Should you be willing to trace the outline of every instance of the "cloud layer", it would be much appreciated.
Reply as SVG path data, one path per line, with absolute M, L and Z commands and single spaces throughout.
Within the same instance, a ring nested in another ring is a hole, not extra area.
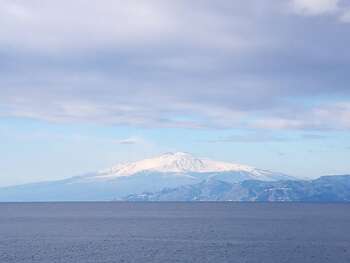
M 350 129 L 350 78 L 348 72 L 350 64 L 350 53 L 348 48 L 350 40 L 349 7 L 345 1 L 327 0 L 260 1 L 252 0 L 243 2 L 233 1 L 169 1 L 165 0 L 137 1 L 38 1 L 0 0 L 0 116 L 24 117 L 56 122 L 86 122 L 151 127 L 283 129 L 310 130 Z
M 318 15 L 330 13 L 333 13 L 339 10 L 339 0 L 293 0 L 292 2 L 293 8 L 294 6 L 294 11 L 300 14 L 307 15 Z

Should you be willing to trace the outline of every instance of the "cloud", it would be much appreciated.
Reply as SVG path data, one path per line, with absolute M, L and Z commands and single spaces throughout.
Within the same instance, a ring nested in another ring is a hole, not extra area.
M 185 0 L 174 1 L 148 0 L 131 0 L 126 2 L 121 0 L 83 1 L 79 0 L 72 2 L 67 0 L 57 1 L 47 1 L 43 2 L 38 0 L 23 1 L 17 0 L 0 0 L 0 22 L 2 26 L 0 30 L 0 39 L 2 46 L 8 46 L 26 50 L 34 50 L 42 52 L 57 53 L 97 49 L 123 48 L 127 50 L 146 45 L 156 45 L 160 47 L 164 44 L 196 45 L 233 48 L 250 45 L 241 32 L 227 27 L 229 17 L 222 16 L 215 6 L 209 1 L 204 1 L 200 4 L 191 5 L 197 12 L 191 12 Z M 241 18 L 234 19 L 243 26 L 245 21 Z M 232 8 L 232 4 L 227 7 Z M 208 9 L 213 9 L 209 13 Z M 212 38 L 212 34 L 217 35 Z
M 226 137 L 206 141 L 206 142 L 211 143 L 257 143 L 276 142 L 282 142 L 290 140 L 290 138 L 284 136 L 267 133 L 259 132 L 247 132 L 243 134 L 237 134 Z
M 291 116 L 290 114 L 278 117 L 263 119 L 265 120 L 257 120 L 252 126 L 256 128 L 269 129 L 310 130 L 350 130 L 350 102 L 337 103 L 317 106 L 304 111 L 295 112 L 295 116 Z
M 122 1 L 76 1 L 0 0 L 0 116 L 5 116 L 38 119 L 53 122 L 81 122 L 153 128 L 161 127 L 203 129 L 243 128 L 308 130 L 349 129 L 347 105 L 350 101 L 349 74 L 350 55 L 347 44 L 350 40 L 350 28 L 346 25 L 325 19 L 320 20 L 285 14 L 285 2 L 274 0 L 267 3 L 256 0 L 244 2 L 221 0 L 214 3 L 208 0 L 191 2 L 183 0 L 175 1 L 160 0 Z M 318 10 L 326 10 L 327 2 L 322 2 Z
M 115 143 L 123 145 L 130 145 L 139 144 L 144 142 L 144 140 L 136 137 L 132 137 L 124 139 L 114 141 Z
M 140 41 L 144 41 L 166 32 L 166 28 L 170 26 L 167 18 L 163 15 L 162 6 L 154 1 L 147 4 L 146 1 L 128 1 L 126 4 L 119 1 L 113 1 L 105 0 L 100 3 L 93 1 L 86 3 L 79 1 L 70 2 L 64 0 L 59 2 L 53 1 L 42 2 L 34 0 L 30 1 L 13 1 L 1 0 L 1 21 L 3 26 L 1 32 L 1 37 L 2 44 L 10 44 L 17 47 L 27 49 L 57 50 L 66 49 L 80 49 L 82 46 L 86 48 L 90 45 L 95 46 L 107 44 L 124 45 Z M 21 42 L 21 38 L 26 40 Z
M 345 10 L 341 15 L 340 14 L 339 21 L 340 21 L 344 23 L 350 23 L 350 9 Z
M 326 15 L 336 19 L 341 23 L 350 23 L 350 8 L 349 4 L 345 1 L 339 0 L 291 0 L 290 5 L 291 10 L 292 9 L 293 13 L 304 16 L 322 16 Z
M 293 9 L 297 14 L 308 15 L 317 15 L 333 13 L 339 10 L 339 0 L 292 0 L 292 5 Z
M 297 136 L 290 136 L 273 133 L 259 130 L 259 131 L 251 132 L 247 131 L 241 134 L 237 134 L 225 137 L 204 141 L 210 143 L 256 143 L 285 142 L 303 140 L 322 140 L 328 138 L 328 137 L 322 134 L 307 133 L 301 134 Z

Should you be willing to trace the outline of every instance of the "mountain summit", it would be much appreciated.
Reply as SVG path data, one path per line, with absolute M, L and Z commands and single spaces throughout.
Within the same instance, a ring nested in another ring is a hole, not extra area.
M 291 177 L 283 174 L 254 168 L 255 167 L 227 162 L 216 161 L 206 158 L 198 158 L 189 153 L 183 152 L 169 152 L 156 157 L 130 163 L 119 164 L 109 169 L 101 171 L 96 174 L 96 179 L 112 179 L 118 177 L 135 175 L 141 173 L 168 173 L 180 175 L 203 174 L 232 173 L 233 181 L 235 178 L 234 174 L 246 175 L 251 179 L 270 181 L 285 179 L 291 179 Z
M 237 171 L 253 172 L 255 168 L 247 166 L 238 164 L 215 161 L 205 158 L 198 158 L 194 156 L 189 153 L 181 152 L 174 152 L 176 153 L 169 152 L 153 158 L 143 160 L 136 162 L 123 164 L 119 164 L 109 169 L 100 172 L 101 175 L 116 176 L 127 176 L 141 172 L 148 171 L 160 172 L 165 173 L 184 173 L 188 172 L 201 173 Z
M 215 161 L 205 158 L 198 158 L 188 153 L 180 152 L 166 153 L 156 157 L 128 163 L 118 164 L 108 169 L 85 175 L 77 176 L 58 181 L 39 183 L 25 185 L 5 188 L 0 188 L 0 201 L 105 201 L 115 199 L 120 199 L 131 194 L 137 194 L 145 192 L 152 192 L 159 191 L 165 188 L 171 188 L 197 184 L 204 181 L 213 180 L 218 180 L 229 183 L 235 183 L 250 180 L 269 181 L 290 180 L 295 178 L 279 173 L 263 170 L 248 166 L 226 162 Z

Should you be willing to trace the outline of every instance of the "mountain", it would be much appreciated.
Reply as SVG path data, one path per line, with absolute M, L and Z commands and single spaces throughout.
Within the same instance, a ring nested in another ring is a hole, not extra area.
M 126 196 L 125 200 L 130 201 L 233 201 L 286 202 L 350 202 L 350 175 L 344 175 L 342 176 L 325 176 L 315 180 L 307 181 L 286 181 L 268 182 L 251 180 L 235 183 L 230 183 L 217 180 L 209 180 L 193 185 L 182 186 L 177 188 L 168 188 L 158 192 L 152 193 L 146 193 Z
M 94 180 L 98 181 L 105 180 L 111 180 L 123 177 L 129 177 L 142 174 L 159 174 L 175 176 L 179 178 L 183 177 L 192 179 L 192 180 L 213 178 L 231 182 L 237 182 L 249 179 L 252 179 L 266 181 L 275 181 L 280 180 L 293 179 L 293 177 L 283 174 L 254 168 L 250 166 L 225 162 L 215 161 L 205 158 L 198 158 L 188 153 L 180 152 L 174 153 L 166 153 L 160 156 L 131 163 L 119 164 L 109 169 L 103 170 L 92 176 L 88 177 L 79 177 L 83 180 Z
M 64 180 L 23 185 L 4 188 L 0 188 L 0 201 L 103 201 L 115 199 L 119 199 L 127 195 L 145 192 L 153 192 L 160 191 L 165 188 L 174 188 L 182 186 L 197 184 L 203 181 L 210 180 L 218 180 L 228 183 L 235 183 L 247 180 L 272 181 L 296 179 L 284 174 L 254 168 L 249 166 L 231 163 L 215 161 L 204 158 L 198 158 L 188 153 L 177 152 L 175 153 L 167 153 L 157 157 L 130 163 L 118 164 L 110 168 L 98 172 L 85 175 L 72 177 Z

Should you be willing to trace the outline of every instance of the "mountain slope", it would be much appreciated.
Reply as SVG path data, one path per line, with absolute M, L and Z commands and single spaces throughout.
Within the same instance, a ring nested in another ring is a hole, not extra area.
M 165 188 L 175 188 L 181 186 L 197 184 L 204 180 L 218 180 L 230 183 L 240 182 L 246 180 L 251 180 L 272 181 L 293 179 L 294 178 L 283 174 L 254 168 L 249 166 L 215 161 L 203 158 L 197 158 L 187 153 L 178 152 L 176 153 L 167 153 L 160 156 L 131 163 L 119 164 L 109 169 L 85 175 L 72 177 L 65 180 L 24 185 L 4 188 L 0 188 L 0 201 L 103 201 L 117 199 L 127 195 L 141 193 L 145 191 L 152 192 L 159 191 Z
M 176 188 L 167 189 L 154 193 L 146 193 L 135 195 L 129 195 L 124 199 L 128 201 L 264 201 L 273 202 L 277 201 L 282 202 L 294 201 L 305 202 L 350 202 L 350 175 L 342 176 L 325 176 L 315 180 L 309 181 L 286 181 L 268 182 L 251 180 L 233 184 L 226 182 L 215 180 L 204 181 L 195 185 L 184 186 Z
M 224 181 L 240 181 L 250 179 L 268 181 L 272 181 L 290 179 L 296 179 L 281 173 L 277 173 L 265 170 L 258 169 L 250 166 L 225 162 L 215 161 L 205 158 L 198 158 L 188 153 L 180 152 L 175 153 L 166 153 L 160 156 L 131 163 L 119 164 L 111 168 L 99 172 L 89 177 L 79 177 L 80 180 L 85 181 L 105 181 L 112 180 L 123 177 L 127 177 L 144 174 L 158 174 L 169 175 L 194 179 L 208 179 L 213 177 L 222 179 Z

